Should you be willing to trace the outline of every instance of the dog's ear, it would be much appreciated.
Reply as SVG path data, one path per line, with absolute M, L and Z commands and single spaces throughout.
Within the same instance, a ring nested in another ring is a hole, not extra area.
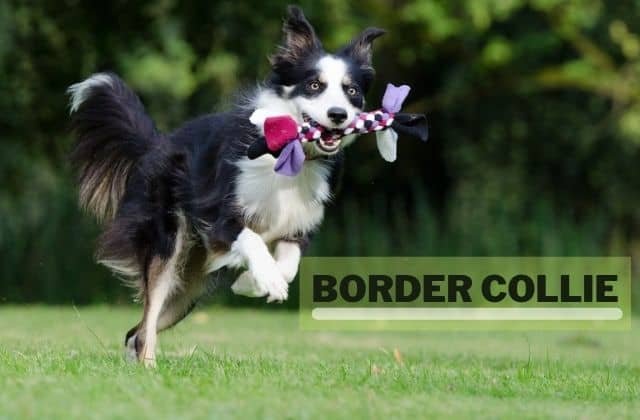
M 284 63 L 293 63 L 311 52 L 322 48 L 321 42 L 317 37 L 313 28 L 304 15 L 303 11 L 297 6 L 288 6 L 287 10 L 288 14 L 283 23 L 283 42 L 274 55 L 269 58 L 274 68 L 278 68 Z
M 370 67 L 372 58 L 372 44 L 375 39 L 386 33 L 386 31 L 379 28 L 371 27 L 366 29 L 357 36 L 346 46 L 340 50 L 340 54 L 346 55 L 351 57 L 360 64 L 365 67 Z

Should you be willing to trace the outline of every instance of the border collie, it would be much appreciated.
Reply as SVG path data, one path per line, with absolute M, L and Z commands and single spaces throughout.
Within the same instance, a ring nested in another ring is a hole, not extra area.
M 284 40 L 271 59 L 272 73 L 247 100 L 237 102 L 231 111 L 203 116 L 191 121 L 169 134 L 159 132 L 137 96 L 113 73 L 99 73 L 69 88 L 73 132 L 78 139 L 70 156 L 79 176 L 79 203 L 105 225 L 98 246 L 97 257 L 99 262 L 130 281 L 144 304 L 142 320 L 126 334 L 125 343 L 128 355 L 150 366 L 154 366 L 157 333 L 174 325 L 189 313 L 208 288 L 207 275 L 223 268 L 245 268 L 232 287 L 236 293 L 266 297 L 269 302 L 287 300 L 288 284 L 296 276 L 302 252 L 323 219 L 324 207 L 330 199 L 336 176 L 341 167 L 342 149 L 351 139 L 326 143 L 321 140 L 305 144 L 306 159 L 301 173 L 293 178 L 274 173 L 275 158 L 268 154 L 254 160 L 246 158 L 248 146 L 264 134 L 261 127 L 268 116 L 289 115 L 299 122 L 312 120 L 329 129 L 344 129 L 364 107 L 364 97 L 374 76 L 371 60 L 372 41 L 384 33 L 382 29 L 368 28 L 334 54 L 325 52 L 312 27 L 298 7 L 290 6 L 283 25 Z

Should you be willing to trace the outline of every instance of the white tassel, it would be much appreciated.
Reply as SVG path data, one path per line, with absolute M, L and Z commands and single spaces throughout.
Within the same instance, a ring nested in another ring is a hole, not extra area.
M 379 152 L 383 159 L 389 162 L 394 162 L 397 157 L 397 144 L 398 136 L 394 129 L 388 128 L 388 129 L 376 132 L 376 137 L 377 145 Z

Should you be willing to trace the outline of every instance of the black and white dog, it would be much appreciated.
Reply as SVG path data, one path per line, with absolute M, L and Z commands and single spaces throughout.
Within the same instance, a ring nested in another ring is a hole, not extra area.
M 291 6 L 284 23 L 284 40 L 271 59 L 272 73 L 247 101 L 237 104 L 232 111 L 199 117 L 169 134 L 159 133 L 137 96 L 114 74 L 100 73 L 70 87 L 72 126 L 77 139 L 71 158 L 79 173 L 80 203 L 106 225 L 97 254 L 100 263 L 131 280 L 144 302 L 144 313 L 141 321 L 127 333 L 125 343 L 129 354 L 148 365 L 154 365 L 157 333 L 174 325 L 187 315 L 207 289 L 207 275 L 224 267 L 245 268 L 232 287 L 236 293 L 267 297 L 268 301 L 287 300 L 288 284 L 296 275 L 302 251 L 323 219 L 324 207 L 331 196 L 335 174 L 341 168 L 342 150 L 349 137 L 328 144 L 321 140 L 305 144 L 306 159 L 302 172 L 293 178 L 274 173 L 274 157 L 268 154 L 254 160 L 246 158 L 248 146 L 261 136 L 262 123 L 268 116 L 289 115 L 299 122 L 309 118 L 330 129 L 344 129 L 364 107 L 364 97 L 374 76 L 371 60 L 372 41 L 385 32 L 375 28 L 367 29 L 335 54 L 325 52 L 312 27 L 299 8 Z

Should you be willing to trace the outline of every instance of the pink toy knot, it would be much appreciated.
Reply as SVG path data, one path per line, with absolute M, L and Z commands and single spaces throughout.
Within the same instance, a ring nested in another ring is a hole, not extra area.
M 264 132 L 267 146 L 270 151 L 275 152 L 283 148 L 287 144 L 298 137 L 298 126 L 294 119 L 288 116 L 277 116 L 266 118 L 264 124 Z

